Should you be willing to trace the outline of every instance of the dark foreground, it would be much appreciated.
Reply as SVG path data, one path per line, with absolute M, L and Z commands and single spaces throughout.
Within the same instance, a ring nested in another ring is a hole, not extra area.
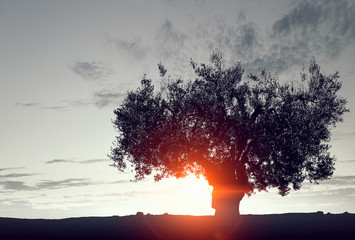
M 8 240 L 13 239 L 19 239 L 23 240 L 32 239 L 81 239 L 96 239 L 100 240 L 109 239 L 235 239 L 239 240 L 256 239 L 313 239 L 355 239 L 355 214 L 333 214 L 310 213 L 306 214 L 257 215 L 246 215 L 242 216 L 237 220 L 224 223 L 217 219 L 211 216 L 187 216 L 165 215 L 141 215 L 118 217 L 97 217 L 71 218 L 58 220 L 26 219 L 0 218 L 0 239 Z

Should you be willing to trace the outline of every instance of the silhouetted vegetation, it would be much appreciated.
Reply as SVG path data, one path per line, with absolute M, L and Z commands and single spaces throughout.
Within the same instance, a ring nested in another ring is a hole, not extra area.
M 258 74 L 250 74 L 246 77 L 240 63 L 226 68 L 219 54 L 213 53 L 210 59 L 212 65 L 200 64 L 191 61 L 191 65 L 196 74 L 196 79 L 192 81 L 166 79 L 159 90 L 155 89 L 150 79 L 144 78 L 136 91 L 129 92 L 122 105 L 114 111 L 116 117 L 114 124 L 118 131 L 117 141 L 110 156 L 117 168 L 122 171 L 130 164 L 134 167 L 136 180 L 140 180 L 153 173 L 156 181 L 166 177 L 184 177 L 192 172 L 197 176 L 203 175 L 213 187 L 212 198 L 212 207 L 216 209 L 216 215 L 233 217 L 239 214 L 239 203 L 245 194 L 249 195 L 257 190 L 261 191 L 270 188 L 278 188 L 281 195 L 285 195 L 292 189 L 299 190 L 304 180 L 316 182 L 330 178 L 333 174 L 335 157 L 329 154 L 330 129 L 338 122 L 342 121 L 343 114 L 348 111 L 345 106 L 347 100 L 337 95 L 341 85 L 338 73 L 327 75 L 321 72 L 318 64 L 312 59 L 307 73 L 303 71 L 298 82 L 281 83 L 278 78 L 263 70 Z M 158 66 L 162 77 L 166 75 L 167 70 L 160 62 Z

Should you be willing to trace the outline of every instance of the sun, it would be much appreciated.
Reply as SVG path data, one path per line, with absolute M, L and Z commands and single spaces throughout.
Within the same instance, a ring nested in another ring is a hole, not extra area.
M 188 184 L 184 190 L 184 195 L 188 198 L 192 199 L 201 198 L 204 193 L 204 191 L 199 184 L 195 182 L 191 182 L 189 185 Z
M 164 203 L 164 208 L 163 213 L 168 212 L 169 214 L 182 215 L 194 215 L 198 216 L 203 215 L 213 215 L 215 210 L 211 208 L 212 198 L 212 192 L 213 188 L 209 185 L 207 180 L 202 176 L 199 178 L 191 174 L 183 178 L 176 179 L 165 179 L 162 183 L 166 184 L 167 189 L 170 189 L 166 193 Z M 162 209 L 163 206 L 159 205 L 159 209 Z
M 190 176 L 185 177 L 185 178 L 182 184 L 183 184 L 183 193 L 186 198 L 192 200 L 197 201 L 201 200 L 202 201 L 211 196 L 211 192 L 212 190 L 206 183 L 207 181 L 203 178 L 198 178 L 195 176 L 190 175 Z

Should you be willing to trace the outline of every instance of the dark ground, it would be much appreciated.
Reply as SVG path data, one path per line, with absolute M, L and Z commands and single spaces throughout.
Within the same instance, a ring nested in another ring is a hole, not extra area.
M 0 240 L 20 239 L 22 240 L 33 239 L 81 239 L 96 239 L 100 240 L 111 239 L 231 239 L 244 240 L 251 239 L 281 239 L 285 240 L 290 239 L 337 239 L 355 239 L 355 214 L 336 214 L 309 213 L 305 214 L 256 215 L 243 215 L 237 220 L 224 223 L 212 216 L 188 216 L 166 215 L 145 215 L 139 214 L 131 216 L 115 217 L 91 217 L 62 219 L 58 220 L 28 219 L 0 218 Z

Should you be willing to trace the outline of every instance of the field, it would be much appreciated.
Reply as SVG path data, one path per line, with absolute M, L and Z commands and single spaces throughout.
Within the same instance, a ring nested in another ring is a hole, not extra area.
M 8 240 L 13 239 L 95 239 L 101 240 L 108 239 L 236 239 L 240 240 L 255 239 L 348 239 L 355 239 L 355 214 L 324 214 L 320 212 L 316 213 L 304 213 L 269 215 L 243 215 L 236 220 L 232 221 L 224 222 L 211 216 L 186 216 L 170 215 L 166 214 L 162 215 L 147 215 L 139 214 L 130 216 L 96 217 L 71 218 L 55 220 L 43 219 L 28 219 L 0 218 L 0 239 Z

